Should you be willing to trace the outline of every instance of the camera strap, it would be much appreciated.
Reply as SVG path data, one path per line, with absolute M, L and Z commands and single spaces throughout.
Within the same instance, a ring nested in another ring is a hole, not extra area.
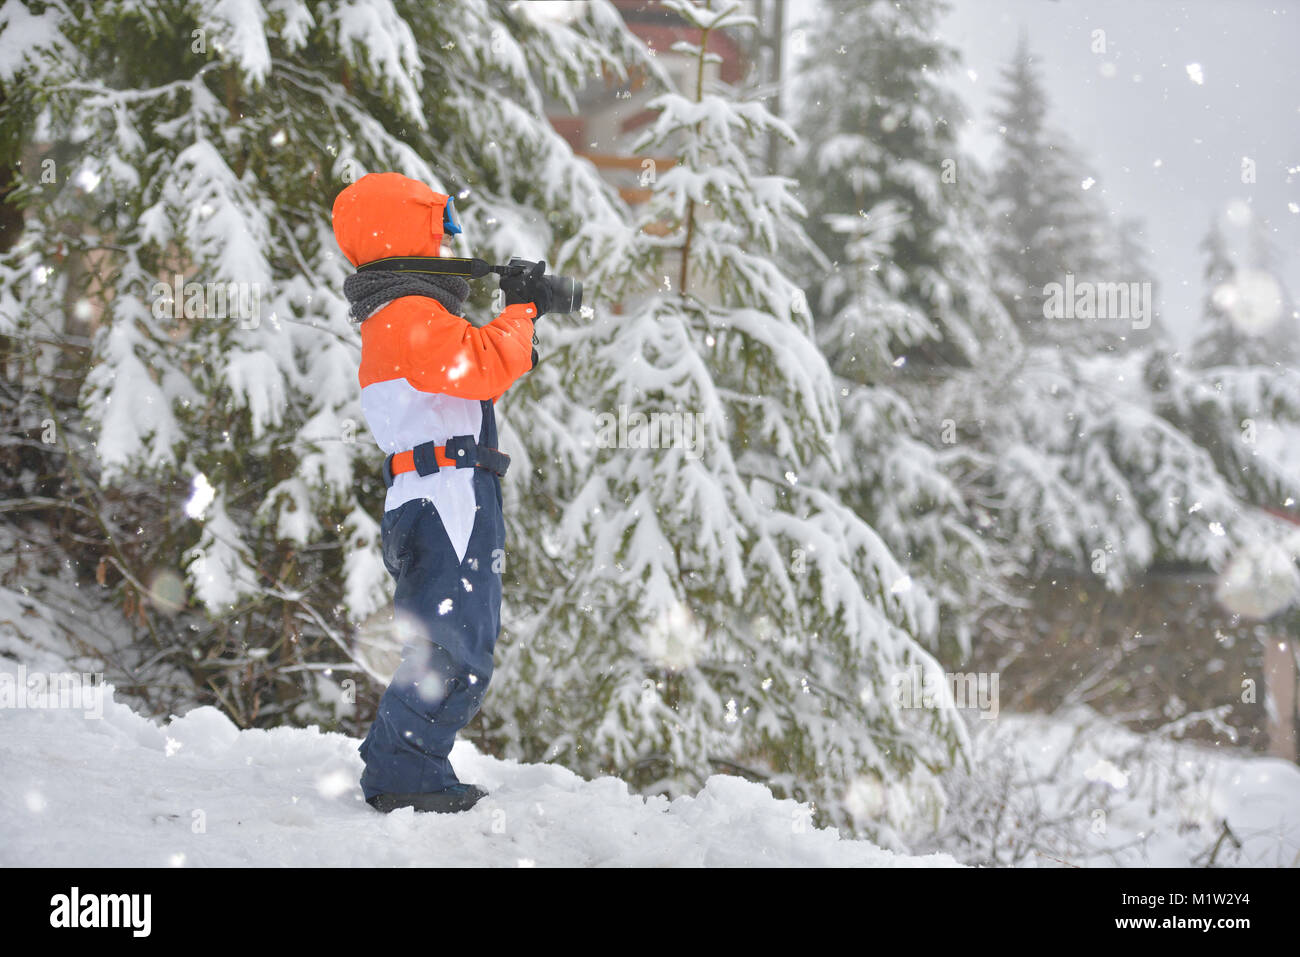
M 481 278 L 496 270 L 491 265 L 482 259 L 445 258 L 441 257 L 390 257 L 363 264 L 358 267 L 358 272 L 376 271 L 409 272 L 456 276 L 471 279 Z

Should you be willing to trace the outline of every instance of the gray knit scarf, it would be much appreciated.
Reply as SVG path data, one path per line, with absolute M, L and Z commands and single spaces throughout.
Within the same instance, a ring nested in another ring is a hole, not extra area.
M 376 270 L 356 273 L 344 280 L 344 293 L 350 304 L 350 315 L 355 322 L 364 321 L 382 307 L 397 298 L 416 295 L 437 299 L 449 312 L 463 317 L 463 305 L 470 292 L 469 283 L 463 277 L 434 274 L 398 272 Z

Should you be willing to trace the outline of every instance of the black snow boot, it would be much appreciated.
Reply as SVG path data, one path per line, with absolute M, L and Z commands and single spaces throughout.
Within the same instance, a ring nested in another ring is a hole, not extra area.
M 458 783 L 440 791 L 403 794 L 380 794 L 368 799 L 368 803 L 378 811 L 386 813 L 402 808 L 411 807 L 417 812 L 455 813 L 470 809 L 489 792 L 477 785 Z

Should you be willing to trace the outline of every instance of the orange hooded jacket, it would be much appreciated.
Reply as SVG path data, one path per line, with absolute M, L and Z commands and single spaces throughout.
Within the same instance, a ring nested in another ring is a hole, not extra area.
M 361 387 L 403 378 L 416 390 L 473 400 L 498 399 L 514 381 L 532 368 L 533 303 L 510 305 L 487 326 L 479 328 L 448 311 L 439 301 L 418 295 L 395 299 L 361 323 L 362 353 L 359 376 Z M 383 258 L 437 256 L 441 253 L 445 207 L 449 198 L 424 184 L 397 173 L 370 173 L 340 192 L 333 206 L 332 217 L 336 241 L 354 267 Z

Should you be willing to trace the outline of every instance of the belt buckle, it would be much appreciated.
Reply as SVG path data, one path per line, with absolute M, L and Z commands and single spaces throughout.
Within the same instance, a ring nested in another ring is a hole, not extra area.
M 477 445 L 474 435 L 461 435 L 449 438 L 444 445 L 445 455 L 453 460 L 457 469 L 474 467 L 477 461 Z

